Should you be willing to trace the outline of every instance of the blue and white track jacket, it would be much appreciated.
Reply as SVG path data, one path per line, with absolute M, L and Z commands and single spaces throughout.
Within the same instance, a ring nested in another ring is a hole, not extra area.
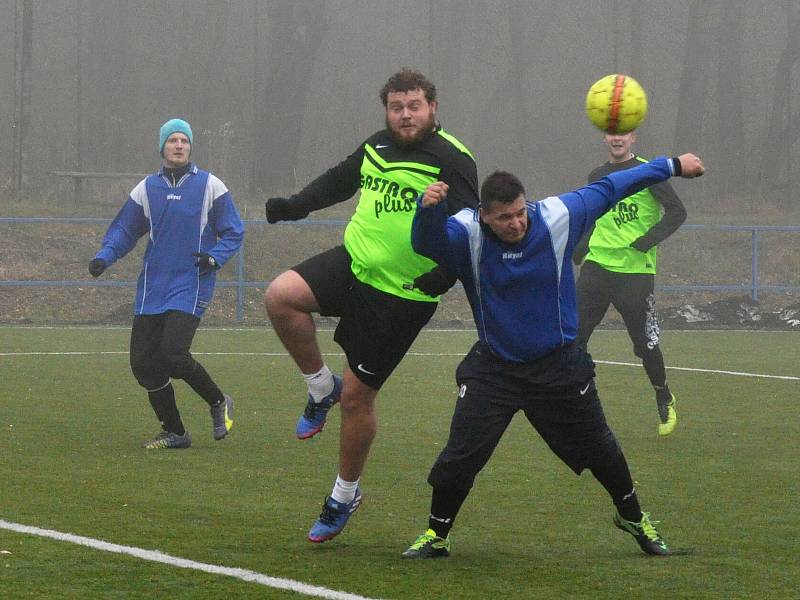
M 104 260 L 109 266 L 132 250 L 141 236 L 149 234 L 141 272 L 138 281 L 134 314 L 158 314 L 175 309 L 200 317 L 212 299 L 216 276 L 214 271 L 200 273 L 192 253 L 205 252 L 212 255 L 221 268 L 239 249 L 244 238 L 244 228 L 229 191 L 221 180 L 212 174 L 192 166 L 174 187 L 163 174 L 163 169 L 141 181 L 134 189 L 105 234 L 101 248 L 96 257 Z
M 576 243 L 598 218 L 619 200 L 676 174 L 672 159 L 662 157 L 640 166 L 612 173 L 580 189 L 536 202 L 527 202 L 528 230 L 523 240 L 515 244 L 504 243 L 480 220 L 478 211 L 466 208 L 448 218 L 445 202 L 425 209 L 419 200 L 412 228 L 412 245 L 417 252 L 449 268 L 462 282 L 472 310 L 479 337 L 501 359 L 512 362 L 529 362 L 573 342 L 577 332 L 578 317 L 573 269 L 571 258 Z

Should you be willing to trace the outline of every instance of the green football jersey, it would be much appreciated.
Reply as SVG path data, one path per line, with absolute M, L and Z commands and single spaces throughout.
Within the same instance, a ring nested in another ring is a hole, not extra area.
M 612 209 L 597 220 L 589 242 L 589 251 L 585 258 L 598 264 L 609 271 L 624 273 L 655 274 L 657 265 L 657 246 L 653 246 L 646 252 L 642 252 L 630 246 L 632 242 L 642 237 L 662 219 L 662 205 L 653 195 L 649 189 L 645 189 L 618 202 Z
M 389 135 L 374 137 L 364 143 L 360 172 L 360 196 L 355 212 L 345 230 L 344 243 L 352 259 L 352 271 L 358 280 L 377 289 L 393 295 L 416 301 L 436 302 L 439 298 L 433 298 L 416 289 L 410 289 L 415 278 L 435 267 L 436 263 L 416 253 L 411 246 L 411 227 L 416 208 L 416 201 L 430 183 L 440 180 L 447 182 L 451 187 L 448 204 L 456 208 L 475 205 L 478 197 L 473 190 L 477 187 L 475 163 L 468 150 L 452 136 L 440 129 L 418 147 L 405 149 L 392 145 Z
M 345 230 L 344 243 L 352 259 L 352 270 L 357 279 L 377 289 L 414 300 L 435 301 L 418 290 L 404 290 L 404 285 L 413 281 L 417 276 L 434 268 L 436 263 L 414 252 L 410 244 L 412 220 L 416 210 L 416 199 L 428 185 L 439 179 L 440 168 L 412 162 L 389 162 L 382 159 L 375 149 L 367 143 L 361 169 L 361 193 L 355 212 Z

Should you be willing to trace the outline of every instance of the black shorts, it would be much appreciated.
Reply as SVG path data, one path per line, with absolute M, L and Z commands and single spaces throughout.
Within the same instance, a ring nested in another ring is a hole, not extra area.
M 602 320 L 611 304 L 616 308 L 623 320 L 637 356 L 642 356 L 658 347 L 660 339 L 660 330 L 655 308 L 654 287 L 655 277 L 651 274 L 622 273 L 612 272 L 591 261 L 586 261 L 582 266 L 576 286 L 579 311 L 579 326 L 577 338 L 578 343 L 586 345 L 592 333 Z
M 488 461 L 514 415 L 521 410 L 554 453 L 577 474 L 601 460 L 608 454 L 618 452 L 617 442 L 607 424 L 594 382 L 594 362 L 582 347 L 576 345 L 558 350 L 539 360 L 522 364 L 509 363 L 494 356 L 485 345 L 478 342 L 458 366 L 456 377 L 459 390 L 447 444 L 436 461 L 427 480 L 434 487 L 454 487 L 465 490 L 470 489 L 476 476 Z
M 356 279 L 351 270 L 351 258 L 344 246 L 338 246 L 302 262 L 293 268 L 308 284 L 318 303 L 321 315 L 340 317 L 333 339 L 344 349 L 350 369 L 363 383 L 376 390 L 380 388 L 403 358 L 421 330 L 430 319 L 435 311 L 437 303 L 412 301 L 383 292 L 363 283 Z

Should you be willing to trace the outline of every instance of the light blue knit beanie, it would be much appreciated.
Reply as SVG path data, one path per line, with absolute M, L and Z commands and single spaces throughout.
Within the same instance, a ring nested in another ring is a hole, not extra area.
M 188 138 L 190 144 L 193 144 L 193 138 L 191 126 L 187 121 L 177 118 L 173 118 L 162 125 L 160 129 L 159 140 L 159 154 L 163 153 L 163 149 L 166 142 L 170 135 L 177 132 L 184 133 Z

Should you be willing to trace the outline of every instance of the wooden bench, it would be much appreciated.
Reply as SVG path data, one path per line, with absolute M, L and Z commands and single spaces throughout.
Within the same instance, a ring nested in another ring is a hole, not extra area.
M 84 188 L 84 181 L 87 179 L 124 179 L 141 180 L 150 174 L 132 173 L 115 173 L 93 172 L 63 171 L 52 171 L 51 174 L 62 177 L 69 177 L 73 179 L 73 197 L 75 204 L 78 204 L 83 194 Z

